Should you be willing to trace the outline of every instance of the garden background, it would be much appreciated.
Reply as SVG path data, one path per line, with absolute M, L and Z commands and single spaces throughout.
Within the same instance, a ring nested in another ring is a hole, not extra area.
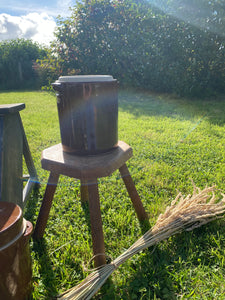
M 110 74 L 120 81 L 121 87 L 130 86 L 157 92 L 172 93 L 183 96 L 194 97 L 206 97 L 220 93 L 224 93 L 225 67 L 225 36 L 224 32 L 225 24 L 225 8 L 223 0 L 208 1 L 204 0 L 193 1 L 183 0 L 157 1 L 157 5 L 164 9 L 160 10 L 154 5 L 154 1 L 143 1 L 93 0 L 78 3 L 71 11 L 71 17 L 64 19 L 58 17 L 58 26 L 55 33 L 56 39 L 49 48 L 44 48 L 37 44 L 30 41 L 20 40 L 5 41 L 0 43 L 0 89 L 27 88 L 47 86 L 61 75 L 88 74 Z
M 224 78 L 225 73 L 224 54 L 224 1 L 159 1 L 167 8 L 163 11 L 144 1 L 97 1 L 80 2 L 73 8 L 71 18 L 58 20 L 56 39 L 48 49 L 27 40 L 13 40 L 0 43 L 0 103 L 26 103 L 26 109 L 20 112 L 40 183 L 39 193 L 33 192 L 25 210 L 25 218 L 35 224 L 49 174 L 41 168 L 40 158 L 42 150 L 60 142 L 60 136 L 55 93 L 51 92 L 50 84 L 61 75 L 88 74 L 110 74 L 119 80 L 119 138 L 133 147 L 134 155 L 127 163 L 139 194 L 149 215 L 150 225 L 153 225 L 158 216 L 180 191 L 185 195 L 193 192 L 192 179 L 199 188 L 216 184 L 219 192 L 224 191 L 225 171 L 225 123 Z M 225 299 L 224 271 L 225 247 L 224 218 L 191 232 L 184 232 L 133 257 L 116 271 L 95 298 L 105 299 Z M 87 204 L 82 206 L 80 199 L 79 181 L 61 176 L 54 199 L 44 238 L 38 242 L 31 239 L 30 243 L 33 266 L 33 299 L 50 299 L 79 283 L 88 273 L 85 268 L 91 268 L 92 248 Z M 99 180 L 101 207 L 107 255 L 112 259 L 118 256 L 142 235 L 142 231 L 119 173 L 115 172 L 109 177 Z M 192 2 L 199 6 L 199 10 L 189 11 Z M 174 14 L 174 6 L 179 7 L 179 17 Z

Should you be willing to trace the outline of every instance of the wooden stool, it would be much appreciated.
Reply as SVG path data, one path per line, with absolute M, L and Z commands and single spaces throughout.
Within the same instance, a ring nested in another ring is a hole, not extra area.
M 104 241 L 101 216 L 97 178 L 105 177 L 111 175 L 118 168 L 122 177 L 140 222 L 148 219 L 147 213 L 145 211 L 127 167 L 125 163 L 132 155 L 132 147 L 119 140 L 118 147 L 108 152 L 91 156 L 81 156 L 73 155 L 63 152 L 61 143 L 46 149 L 42 153 L 42 160 L 41 158 L 42 167 L 50 172 L 48 183 L 45 192 L 34 232 L 34 238 L 38 239 L 42 238 L 44 233 L 57 184 L 60 174 L 75 178 L 80 179 L 81 183 L 81 200 L 85 201 L 89 200 L 90 219 L 94 258 L 95 266 L 97 267 L 106 263 Z
M 8 104 L 0 105 L 0 201 L 12 202 L 18 205 L 23 209 L 33 188 L 38 186 L 38 177 L 31 154 L 21 118 L 19 112 L 25 108 L 25 103 L 16 103 L 14 104 Z M 23 173 L 23 157 L 24 157 L 29 175 L 24 177 Z M 23 187 L 23 179 L 27 178 L 28 180 L 24 188 Z

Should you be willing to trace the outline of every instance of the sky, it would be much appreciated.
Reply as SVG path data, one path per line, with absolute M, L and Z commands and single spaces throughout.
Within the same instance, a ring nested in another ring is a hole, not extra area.
M 53 33 L 56 26 L 56 19 L 59 15 L 63 17 L 69 17 L 71 12 L 70 12 L 69 8 L 75 6 L 76 0 L 16 0 L 0 0 L 0 41 L 5 40 L 20 38 L 30 39 L 40 44 L 48 46 L 50 42 L 54 39 Z
M 0 41 L 19 38 L 26 38 L 47 46 L 54 38 L 53 32 L 56 26 L 56 19 L 58 15 L 65 17 L 69 17 L 71 13 L 69 8 L 74 6 L 77 0 L 0 0 Z M 179 8 L 174 16 L 183 19 L 191 20 L 191 16 L 187 12 L 187 16 L 179 16 Z M 161 8 L 160 3 L 166 2 L 166 0 L 148 0 L 152 3 Z M 212 28 L 210 29 L 224 36 L 224 28 Z M 206 24 L 194 24 L 197 26 L 203 26 Z M 201 10 L 201 14 L 203 14 L 205 10 Z M 217 15 L 217 11 L 213 12 Z

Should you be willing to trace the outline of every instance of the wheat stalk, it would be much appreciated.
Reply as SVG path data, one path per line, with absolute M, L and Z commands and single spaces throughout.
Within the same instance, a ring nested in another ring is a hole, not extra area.
M 112 273 L 124 262 L 135 254 L 168 238 L 173 235 L 178 233 L 183 230 L 190 231 L 220 217 L 225 211 L 225 195 L 221 193 L 222 199 L 218 203 L 214 193 L 216 187 L 209 187 L 202 190 L 194 186 L 193 196 L 189 195 L 184 198 L 180 192 L 172 202 L 171 205 L 166 208 L 165 212 L 158 217 L 156 224 L 139 239 L 128 249 L 117 258 L 109 264 L 100 267 L 93 272 L 79 284 L 58 297 L 58 299 L 70 300 L 81 299 L 89 299 L 97 292 Z

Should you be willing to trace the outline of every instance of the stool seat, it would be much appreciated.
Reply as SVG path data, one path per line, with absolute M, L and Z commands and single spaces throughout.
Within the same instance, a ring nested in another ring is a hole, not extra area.
M 133 153 L 132 148 L 123 141 L 119 141 L 118 146 L 110 151 L 104 153 L 93 155 L 87 155 L 83 156 L 79 155 L 74 155 L 69 153 L 63 152 L 61 143 L 46 149 L 42 152 L 42 158 L 41 160 L 42 168 L 49 171 L 58 173 L 67 176 L 79 179 L 88 179 L 106 177 L 111 175 L 115 171 L 121 167 L 128 159 L 132 157 Z
M 119 169 L 120 173 L 140 222 L 148 220 L 148 217 L 143 206 L 127 167 L 125 163 L 133 155 L 132 148 L 123 141 L 119 141 L 117 147 L 108 152 L 90 156 L 73 155 L 65 152 L 63 152 L 61 143 L 43 150 L 41 162 L 43 169 L 50 171 L 49 177 L 42 203 L 33 235 L 34 239 L 39 239 L 43 237 L 48 218 L 60 174 L 70 177 L 80 179 L 81 185 L 80 189 L 82 202 L 89 201 L 89 206 L 90 220 L 95 267 L 98 267 L 106 263 L 104 239 L 103 234 L 98 185 L 98 178 L 108 176 L 118 169 Z

